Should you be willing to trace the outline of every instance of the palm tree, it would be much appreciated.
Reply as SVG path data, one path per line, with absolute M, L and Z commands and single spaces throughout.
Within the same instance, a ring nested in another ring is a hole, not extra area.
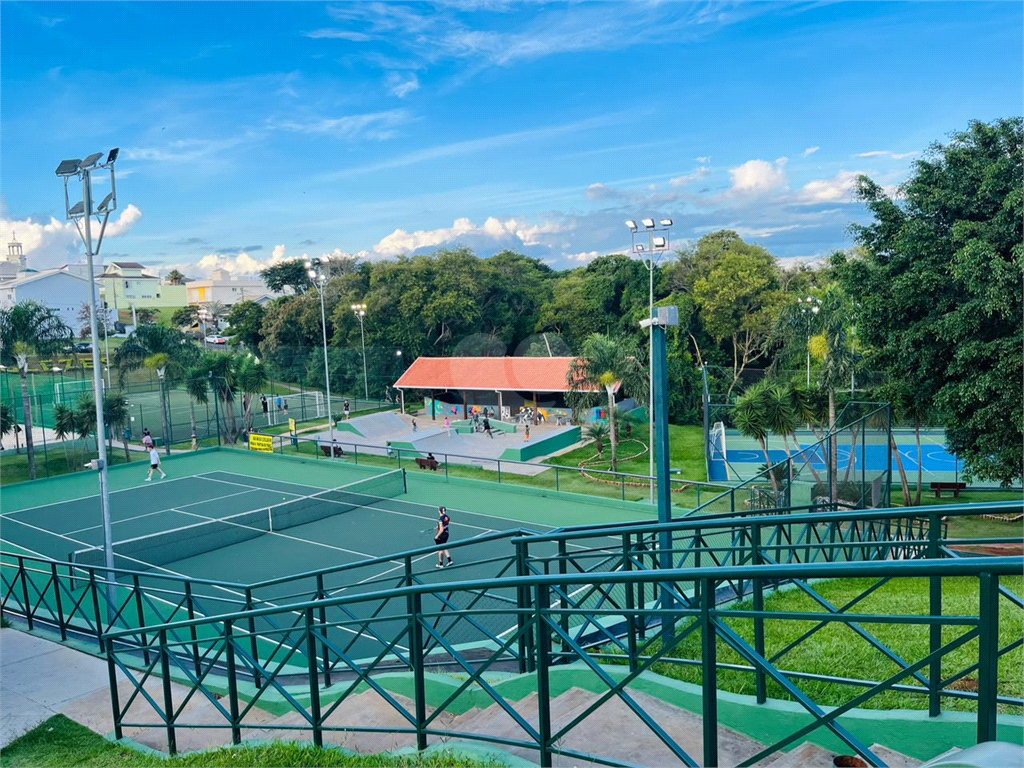
M 269 382 L 269 377 L 265 365 L 256 357 L 251 354 L 237 354 L 232 356 L 235 375 L 236 387 L 244 393 L 242 398 L 244 419 L 247 429 L 252 427 L 251 407 L 255 396 L 266 389 Z
M 196 421 L 195 407 L 196 403 L 205 405 L 209 401 L 210 385 L 209 373 L 207 369 L 201 366 L 193 366 L 187 371 L 184 382 L 184 387 L 189 397 L 191 423 L 192 433 L 195 434 L 197 426 Z
M 109 432 L 109 446 L 112 453 L 112 440 L 115 433 L 120 434 L 130 421 L 130 410 L 127 399 L 122 393 L 108 390 L 104 395 L 104 420 Z M 123 441 L 126 463 L 131 461 L 128 441 Z
M 647 399 L 647 378 L 636 343 L 633 339 L 626 337 L 616 339 L 600 334 L 593 334 L 584 341 L 580 355 L 572 361 L 567 376 L 568 398 L 574 410 L 587 407 L 595 402 L 603 390 L 606 397 L 611 447 L 611 471 L 617 471 L 617 451 L 618 439 L 615 418 L 615 392 L 621 388 L 640 401 Z
M 745 436 L 756 439 L 761 446 L 773 489 L 778 491 L 778 481 L 772 468 L 774 463 L 771 459 L 767 443 L 768 433 L 787 434 L 792 432 L 795 426 L 795 417 L 788 397 L 781 387 L 768 379 L 764 379 L 752 386 L 737 399 L 733 415 L 735 427 Z
M 214 393 L 222 405 L 221 411 L 225 421 L 224 438 L 230 443 L 235 442 L 237 435 L 235 412 L 234 408 L 236 383 L 232 355 L 217 353 L 205 353 L 200 364 L 207 370 Z
M 604 440 L 609 436 L 609 429 L 607 424 L 599 421 L 589 423 L 584 431 L 585 435 L 594 442 L 599 457 L 603 456 Z
M 170 387 L 182 379 L 187 368 L 198 359 L 201 350 L 178 329 L 159 325 L 145 325 L 137 328 L 113 354 L 113 363 L 118 372 L 119 381 L 123 385 L 128 374 L 143 367 L 147 367 L 157 371 L 163 386 Z M 165 398 L 161 391 L 161 412 L 166 449 L 169 453 L 169 432 Z
M 16 364 L 20 373 L 23 405 L 23 421 L 28 465 L 29 479 L 36 479 L 34 447 L 32 437 L 32 414 L 28 380 L 28 358 L 34 354 L 50 355 L 69 348 L 72 338 L 72 331 L 55 311 L 35 301 L 24 301 L 0 310 L 0 359 L 5 365 Z
M 185 279 L 185 275 L 175 268 L 168 273 L 166 277 L 168 284 L 173 285 L 181 285 Z
M 797 431 L 800 424 L 807 424 L 816 438 L 820 441 L 820 433 L 817 427 L 822 411 L 820 400 L 817 396 L 817 391 L 809 388 L 801 382 L 792 382 L 786 390 L 790 406 L 794 416 L 793 429 L 790 435 L 793 439 L 797 452 L 813 475 L 817 483 L 821 484 L 821 478 L 813 464 L 809 452 L 801 449 Z M 786 435 L 783 435 L 784 443 L 787 442 Z
M 212 301 L 205 304 L 205 309 L 212 323 L 214 331 L 219 330 L 219 319 L 225 317 L 228 311 L 226 306 L 221 301 Z
M 75 471 L 76 467 L 72 466 L 66 442 L 69 437 L 73 439 L 77 436 L 78 428 L 76 409 L 64 403 L 58 403 L 53 406 L 54 432 L 57 438 L 61 441 L 69 471 Z
M 0 449 L 2 449 L 2 438 L 13 431 L 15 425 L 9 407 L 5 404 L 0 404 Z

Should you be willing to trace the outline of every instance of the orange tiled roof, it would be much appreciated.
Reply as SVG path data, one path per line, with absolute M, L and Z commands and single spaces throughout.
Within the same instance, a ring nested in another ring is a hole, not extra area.
M 433 390 L 493 390 L 533 392 L 564 392 L 568 389 L 566 379 L 573 357 L 419 357 L 405 372 L 394 385 L 399 388 Z

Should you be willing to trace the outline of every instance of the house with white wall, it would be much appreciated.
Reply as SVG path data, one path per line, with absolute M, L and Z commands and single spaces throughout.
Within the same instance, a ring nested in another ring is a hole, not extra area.
M 188 293 L 186 285 L 173 285 L 147 270 L 145 266 L 137 262 L 110 262 L 100 277 L 103 288 L 104 300 L 109 309 L 128 309 L 133 306 L 140 308 L 182 307 L 188 303 Z
M 50 269 L 41 271 L 20 273 L 15 279 L 0 282 L 0 307 L 10 307 L 19 302 L 27 300 L 34 300 L 54 310 L 68 326 L 77 331 L 79 325 L 78 316 L 83 303 L 89 302 L 90 283 L 88 278 L 59 269 Z
M 203 304 L 216 301 L 228 306 L 244 301 L 253 301 L 277 295 L 269 290 L 264 280 L 258 276 L 246 275 L 234 277 L 227 270 L 215 270 L 209 279 L 198 279 L 190 281 L 187 285 L 189 304 Z

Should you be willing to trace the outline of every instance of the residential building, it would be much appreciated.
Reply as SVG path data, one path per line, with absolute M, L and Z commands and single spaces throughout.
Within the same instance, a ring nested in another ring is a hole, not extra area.
M 188 303 L 188 293 L 186 285 L 171 285 L 159 276 L 147 271 L 143 265 L 137 262 L 110 262 L 100 277 L 103 286 L 104 300 L 108 308 L 117 310 L 128 309 L 133 306 L 141 308 L 182 307 Z
M 45 305 L 55 311 L 67 325 L 77 333 L 80 325 L 78 318 L 82 305 L 89 302 L 90 282 L 88 278 L 59 269 L 50 269 L 36 272 L 23 272 L 13 279 L 0 282 L 0 306 L 5 308 L 26 300 L 33 300 Z
M 234 277 L 227 270 L 215 270 L 209 279 L 198 279 L 190 281 L 187 285 L 188 297 L 187 304 L 203 304 L 217 301 L 227 306 L 248 300 L 259 300 L 265 297 L 279 295 L 270 292 L 265 282 L 258 276 L 247 275 Z

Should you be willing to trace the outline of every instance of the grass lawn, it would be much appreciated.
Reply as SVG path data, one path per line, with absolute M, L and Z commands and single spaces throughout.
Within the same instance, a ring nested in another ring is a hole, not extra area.
M 1022 536 L 1022 526 L 1020 522 L 1006 522 L 979 517 L 956 517 L 949 520 L 948 534 L 949 538 L 1001 538 Z M 927 506 L 1009 501 L 1020 501 L 1022 497 L 1022 490 L 968 490 L 962 491 L 959 498 L 953 498 L 952 493 L 947 491 L 941 498 L 934 498 L 934 492 L 922 491 L 921 504 Z M 893 486 L 891 496 L 894 506 L 903 506 L 903 494 L 899 486 Z
M 897 673 L 898 667 L 844 625 L 834 622 L 801 643 L 776 662 L 779 669 L 879 681 Z M 928 615 L 928 583 L 926 579 L 894 579 L 856 605 L 855 613 Z M 862 624 L 862 628 L 908 662 L 915 662 L 928 655 L 928 628 L 922 625 Z M 943 612 L 947 615 L 978 615 L 978 581 L 972 578 L 943 579 Z M 840 706 L 867 689 L 860 686 L 802 680 L 796 683 L 817 705 Z M 998 676 L 1000 695 L 1020 698 L 1024 692 L 1024 650 L 1020 646 L 1000 659 Z M 815 626 L 815 622 L 771 619 L 765 622 L 766 646 L 769 658 Z M 816 584 L 814 589 L 836 606 L 846 604 L 875 583 L 873 579 L 845 579 Z M 873 709 L 927 709 L 927 696 L 904 692 L 886 691 L 869 700 L 861 706 Z M 795 589 L 773 594 L 765 600 L 765 611 L 821 611 L 821 607 L 803 592 Z M 999 637 L 1001 647 L 1007 645 L 1024 634 L 1024 616 L 1004 599 L 1001 603 Z M 977 663 L 977 640 L 958 648 L 943 658 L 942 677 L 950 676 Z M 754 674 L 719 669 L 718 689 L 749 695 L 755 694 Z M 701 669 L 659 661 L 653 670 L 669 677 L 700 684 Z M 700 631 L 690 636 L 671 654 L 677 658 L 700 659 Z M 729 626 L 753 646 L 753 621 L 749 619 L 728 620 Z M 747 663 L 719 639 L 717 650 L 719 664 Z M 977 708 L 973 701 L 945 698 L 942 707 L 948 710 L 973 711 Z M 1000 583 L 1018 596 L 1024 586 L 1022 577 L 1003 578 Z M 770 679 L 767 684 L 769 698 L 788 699 L 792 698 Z M 943 642 L 949 642 L 967 631 L 965 627 L 944 627 Z M 976 671 L 954 687 L 972 691 L 977 680 Z M 751 609 L 753 604 L 746 602 L 737 607 Z
M 703 428 L 698 426 L 687 426 L 669 425 L 670 454 L 670 468 L 681 470 L 679 476 L 688 480 L 707 481 L 707 475 L 704 450 Z M 619 462 L 617 471 L 647 475 L 649 471 L 649 461 L 646 451 L 643 447 L 647 441 L 647 427 L 644 425 L 632 433 L 638 440 L 623 441 L 620 445 L 619 455 L 628 456 L 643 451 L 642 455 L 635 458 Z M 546 460 L 545 463 L 575 466 L 581 461 L 592 459 L 597 453 L 592 444 L 588 445 Z M 593 469 L 610 470 L 610 446 L 605 440 L 604 461 L 595 462 L 587 465 Z
M 143 753 L 108 741 L 99 735 L 61 715 L 56 715 L 4 748 L 0 761 L 0 767 L 31 766 L 41 768 L 64 766 L 87 766 L 129 768 L 155 766 L 171 768 L 177 766 L 259 766 L 263 767 L 288 766 L 452 766 L 501 765 L 454 755 L 445 751 L 398 757 L 374 755 L 348 755 L 338 750 L 293 744 L 275 743 L 249 747 L 225 748 L 189 755 L 165 758 Z
M 70 460 L 66 459 L 64 452 L 59 446 L 49 445 L 45 456 L 41 444 L 36 443 L 35 450 L 36 475 L 38 479 L 70 473 L 72 471 L 87 471 L 81 465 L 96 456 L 94 452 L 77 462 L 73 452 L 69 452 Z M 9 453 L 0 457 L 0 485 L 5 486 L 28 480 L 28 459 L 23 446 L 21 454 Z M 126 463 L 124 451 L 116 446 L 112 451 L 108 451 L 108 459 L 111 466 Z M 144 452 L 132 451 L 131 456 L 133 462 L 144 462 L 148 456 Z

